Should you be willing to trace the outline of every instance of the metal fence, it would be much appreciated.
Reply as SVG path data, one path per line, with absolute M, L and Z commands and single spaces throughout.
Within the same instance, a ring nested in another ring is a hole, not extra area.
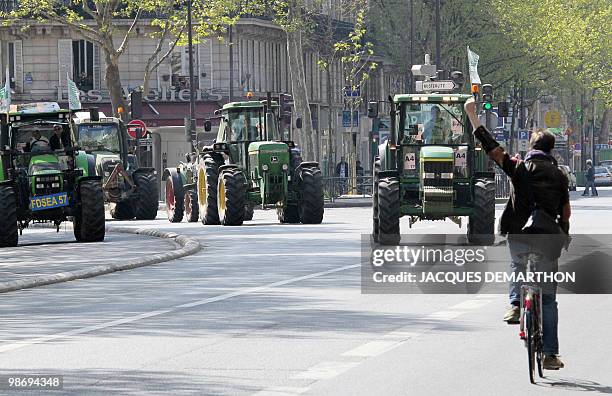
M 335 199 L 345 195 L 368 197 L 372 195 L 372 176 L 360 176 L 354 179 L 338 177 L 327 177 L 323 178 L 324 195 L 326 200 L 333 202 Z

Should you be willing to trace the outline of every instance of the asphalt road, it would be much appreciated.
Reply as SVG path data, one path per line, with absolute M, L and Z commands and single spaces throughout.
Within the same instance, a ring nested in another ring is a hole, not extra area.
M 528 383 L 526 351 L 518 336 L 518 328 L 500 321 L 507 304 L 505 295 L 365 295 L 360 292 L 360 235 L 370 231 L 371 209 L 365 208 L 327 209 L 324 225 L 279 225 L 273 212 L 256 212 L 255 220 L 242 227 L 205 227 L 200 224 L 171 224 L 166 221 L 120 223 L 135 227 L 150 226 L 197 237 L 205 248 L 199 254 L 175 261 L 94 278 L 0 295 L 0 374 L 55 374 L 64 376 L 64 390 L 53 394 L 95 395 L 120 394 L 222 394 L 409 395 L 572 394 L 577 392 L 612 393 L 612 364 L 609 341 L 612 318 L 612 296 L 603 295 L 559 295 L 561 353 L 567 368 L 549 373 L 539 386 Z M 599 198 L 574 197 L 573 233 L 606 233 L 612 223 L 612 189 L 603 189 Z M 429 222 L 417 224 L 410 233 L 463 232 L 451 222 Z M 98 249 L 113 248 L 113 240 Z M 408 231 L 407 221 L 402 222 L 403 231 Z

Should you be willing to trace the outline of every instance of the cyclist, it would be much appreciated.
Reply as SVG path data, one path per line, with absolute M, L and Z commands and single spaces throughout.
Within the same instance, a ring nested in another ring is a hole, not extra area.
M 525 271 L 530 253 L 534 253 L 533 248 L 526 243 L 524 238 L 519 237 L 531 214 L 530 196 L 535 201 L 535 205 L 556 220 L 563 231 L 569 234 L 569 221 L 571 214 L 568 190 L 568 179 L 558 168 L 556 160 L 550 155 L 555 143 L 554 135 L 546 131 L 533 132 L 530 142 L 531 149 L 523 160 L 513 157 L 503 150 L 486 128 L 481 126 L 476 111 L 475 103 L 472 99 L 465 104 L 466 111 L 474 128 L 478 128 L 474 133 L 481 142 L 488 155 L 510 178 L 511 184 L 510 196 L 499 223 L 501 233 L 508 236 L 508 243 L 511 255 L 511 270 L 516 273 Z M 564 363 L 558 358 L 558 311 L 556 299 L 556 283 L 544 288 L 542 297 L 543 325 L 543 352 L 545 356 L 543 364 L 544 369 L 553 370 L 564 368 Z M 510 284 L 509 296 L 511 305 L 503 318 L 509 324 L 518 324 L 520 313 L 520 283 L 515 282 Z M 544 254 L 537 254 L 535 266 L 540 271 L 556 271 L 558 257 L 551 257 Z

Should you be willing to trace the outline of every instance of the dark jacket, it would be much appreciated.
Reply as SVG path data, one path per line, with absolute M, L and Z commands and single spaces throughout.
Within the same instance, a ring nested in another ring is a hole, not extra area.
M 593 181 L 595 177 L 595 173 L 594 168 L 593 166 L 590 166 L 587 171 L 586 176 L 586 180 L 591 181 Z
M 349 173 L 348 169 L 349 171 L 348 163 L 344 162 L 341 162 L 337 164 L 336 169 L 336 176 L 339 177 L 348 177 Z M 341 165 L 344 164 L 344 174 L 341 174 Z
M 505 234 L 519 234 L 526 223 L 531 213 L 529 202 L 531 191 L 537 207 L 543 209 L 556 219 L 562 212 L 564 205 L 569 201 L 568 184 L 567 178 L 558 168 L 556 160 L 551 155 L 535 150 L 528 153 L 524 161 L 517 160 L 506 155 L 501 169 L 510 177 L 510 196 L 499 223 L 500 233 Z

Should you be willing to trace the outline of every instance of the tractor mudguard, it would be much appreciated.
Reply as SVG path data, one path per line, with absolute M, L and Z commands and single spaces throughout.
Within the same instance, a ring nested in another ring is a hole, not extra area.
M 297 170 L 301 169 L 302 168 L 308 168 L 319 167 L 319 163 L 314 161 L 305 161 L 301 163 L 300 164 L 296 169 Z
M 83 177 L 85 177 L 96 174 L 95 168 L 96 170 L 95 156 L 87 153 L 83 151 L 79 151 L 76 155 L 76 165 L 75 163 L 77 169 L 81 169 L 83 172 Z
M 133 172 L 134 174 L 139 173 L 151 173 L 155 174 L 155 168 L 143 167 L 141 167 L 139 168 Z
M 93 175 L 91 176 L 86 176 L 80 177 L 77 183 L 78 184 L 80 184 L 84 181 L 91 180 L 98 180 L 102 181 L 102 177 L 101 176 Z
M 228 165 L 223 165 L 219 167 L 219 172 L 220 172 L 226 169 L 238 168 L 238 166 L 234 164 L 226 164 Z

